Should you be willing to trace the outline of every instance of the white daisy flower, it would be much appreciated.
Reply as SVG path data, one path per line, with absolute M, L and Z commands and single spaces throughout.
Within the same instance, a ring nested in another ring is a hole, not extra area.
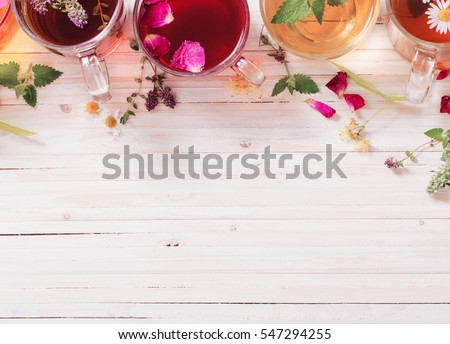
M 432 0 L 423 0 L 421 1 L 425 4 L 430 2 Z
M 426 13 L 429 19 L 427 23 L 430 27 L 430 29 L 436 28 L 436 32 L 438 32 L 441 34 L 447 34 L 450 30 L 450 0 L 437 0 L 435 4 L 431 3 L 429 8 Z
M 120 115 L 119 110 L 115 109 L 105 108 L 101 115 L 102 115 L 102 122 L 105 128 L 106 132 L 110 134 L 115 137 L 118 137 L 122 135 L 122 128 L 121 130 L 122 125 L 120 122 Z

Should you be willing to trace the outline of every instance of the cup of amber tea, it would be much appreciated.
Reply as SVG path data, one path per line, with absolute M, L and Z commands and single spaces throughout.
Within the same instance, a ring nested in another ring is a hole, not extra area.
M 17 29 L 17 24 L 12 13 L 10 2 L 10 0 L 0 0 L 0 51 L 6 47 L 10 41 L 14 33 Z
M 101 102 L 111 99 L 108 73 L 104 58 L 116 48 L 120 43 L 122 35 L 121 30 L 125 21 L 126 13 L 123 0 L 11 0 L 14 14 L 21 28 L 34 40 L 55 53 L 63 56 L 79 58 L 89 92 L 94 100 Z
M 259 85 L 263 83 L 265 77 L 261 70 L 251 62 L 241 56 L 249 34 L 250 18 L 247 0 L 137 0 L 134 7 L 133 20 L 135 35 L 139 45 L 149 59 L 164 71 L 173 75 L 183 77 L 204 76 L 219 73 L 230 66 L 238 73 L 254 84 Z
M 341 0 L 337 1 L 311 0 L 299 1 L 297 8 L 291 8 L 286 0 L 260 0 L 260 9 L 263 20 L 268 31 L 274 40 L 283 48 L 293 54 L 301 57 L 316 60 L 327 60 L 339 57 L 349 52 L 355 48 L 367 37 L 377 20 L 380 10 L 381 4 L 380 0 Z
M 389 16 L 387 26 L 388 34 L 396 50 L 404 57 L 412 62 L 410 74 L 405 93 L 406 99 L 413 103 L 421 103 L 425 100 L 432 82 L 434 74 L 436 68 L 450 69 L 450 1 L 436 0 L 387 0 L 386 3 Z

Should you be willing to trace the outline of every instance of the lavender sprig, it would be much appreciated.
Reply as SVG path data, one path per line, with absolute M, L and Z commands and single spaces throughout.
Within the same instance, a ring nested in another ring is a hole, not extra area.
M 53 9 L 58 10 L 64 13 L 67 13 L 68 17 L 73 24 L 82 29 L 88 22 L 87 21 L 88 17 L 87 13 L 81 4 L 76 0 L 30 0 L 30 3 L 33 9 L 39 13 L 39 14 L 44 15 L 48 12 L 48 5 L 50 5 Z

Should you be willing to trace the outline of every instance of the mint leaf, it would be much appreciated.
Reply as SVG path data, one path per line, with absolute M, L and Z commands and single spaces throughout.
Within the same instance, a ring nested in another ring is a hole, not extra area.
M 271 96 L 274 97 L 278 95 L 284 91 L 288 86 L 288 83 L 289 77 L 285 77 L 281 79 L 275 84 L 275 85 L 273 89 L 272 94 Z
M 15 86 L 19 84 L 18 78 L 17 75 L 19 71 L 20 67 L 18 63 L 11 61 L 11 62 L 3 64 L 0 65 L 0 85 L 1 85 L 10 89 L 14 88 Z
M 444 129 L 440 128 L 435 128 L 425 132 L 425 135 L 433 139 L 434 140 L 441 142 L 444 140 L 443 133 L 444 133 Z
M 34 74 L 34 85 L 37 87 L 43 87 L 50 84 L 57 79 L 62 75 L 62 72 L 58 71 L 55 69 L 51 67 L 44 65 L 35 65 L 31 68 Z
M 308 0 L 285 0 L 277 12 L 274 16 L 271 22 L 275 24 L 279 24 L 286 23 L 286 24 L 304 20 L 310 13 L 310 8 L 311 10 L 310 4 Z
M 327 0 L 327 4 L 332 7 L 340 6 L 340 5 L 344 4 L 347 0 Z
M 20 84 L 15 87 L 14 88 L 17 100 L 20 96 L 23 96 L 25 92 L 25 90 L 27 87 L 27 85 L 25 84 Z
M 313 0 L 311 7 L 313 13 L 320 25 L 321 24 L 322 24 L 323 17 L 325 9 L 325 0 Z
M 319 92 L 319 89 L 316 83 L 309 77 L 303 74 L 294 74 L 295 84 L 295 90 L 300 93 L 303 94 L 314 94 Z
M 27 85 L 25 89 L 23 94 L 23 98 L 27 104 L 33 107 L 35 107 L 37 103 L 37 93 L 36 89 L 34 85 Z

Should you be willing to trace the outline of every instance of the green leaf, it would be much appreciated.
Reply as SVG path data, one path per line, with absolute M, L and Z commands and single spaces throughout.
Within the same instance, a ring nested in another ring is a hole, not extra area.
M 17 100 L 20 96 L 23 96 L 27 87 L 27 85 L 25 84 L 20 84 L 18 85 L 14 88 L 16 95 Z
M 63 73 L 51 67 L 44 65 L 35 65 L 31 68 L 34 74 L 34 85 L 37 87 L 43 87 L 50 84 L 60 77 Z
M 311 9 L 314 15 L 319 23 L 322 24 L 323 17 L 325 9 L 325 0 L 313 0 L 311 7 Z
M 31 136 L 36 135 L 36 133 L 17 127 L 10 124 L 6 122 L 0 120 L 0 130 L 15 134 L 15 135 L 22 136 Z
M 382 92 L 375 86 L 371 83 L 365 80 L 359 76 L 355 73 L 344 67 L 338 64 L 331 62 L 332 63 L 341 71 L 347 73 L 348 77 L 350 78 L 360 86 L 365 89 L 377 95 L 390 102 L 400 101 L 405 99 L 404 97 L 398 96 L 391 96 L 386 94 Z
M 18 63 L 11 61 L 11 62 L 3 64 L 0 65 L 0 85 L 1 85 L 10 89 L 11 89 L 18 85 L 19 83 L 17 75 L 19 71 L 20 67 Z
M 406 151 L 405 153 L 407 157 L 408 157 L 410 161 L 416 163 L 417 161 L 416 157 L 409 151 Z
M 275 84 L 275 85 L 273 89 L 272 94 L 271 96 L 274 97 L 278 95 L 284 91 L 287 88 L 288 84 L 289 77 L 285 77 L 281 79 Z
M 340 5 L 344 4 L 347 0 L 327 0 L 327 4 L 332 7 L 340 6 Z
M 308 0 L 285 0 L 277 12 L 273 17 L 271 22 L 275 24 L 279 24 L 286 23 L 286 24 L 304 20 L 310 13 L 311 8 Z
M 136 115 L 133 111 L 129 110 L 128 111 L 124 113 L 124 114 L 120 119 L 120 123 L 124 125 L 129 121 L 131 115 L 132 116 L 136 116 Z
M 34 85 L 27 85 L 24 91 L 23 98 L 27 104 L 33 107 L 35 107 L 37 103 L 37 93 L 36 89 Z
M 441 142 L 444 140 L 443 133 L 444 133 L 444 129 L 440 128 L 435 128 L 425 132 L 425 135 L 433 139 L 434 140 Z
M 294 74 L 295 84 L 295 90 L 298 92 L 302 94 L 314 94 L 319 92 L 319 88 L 317 84 L 309 77 L 303 74 Z

